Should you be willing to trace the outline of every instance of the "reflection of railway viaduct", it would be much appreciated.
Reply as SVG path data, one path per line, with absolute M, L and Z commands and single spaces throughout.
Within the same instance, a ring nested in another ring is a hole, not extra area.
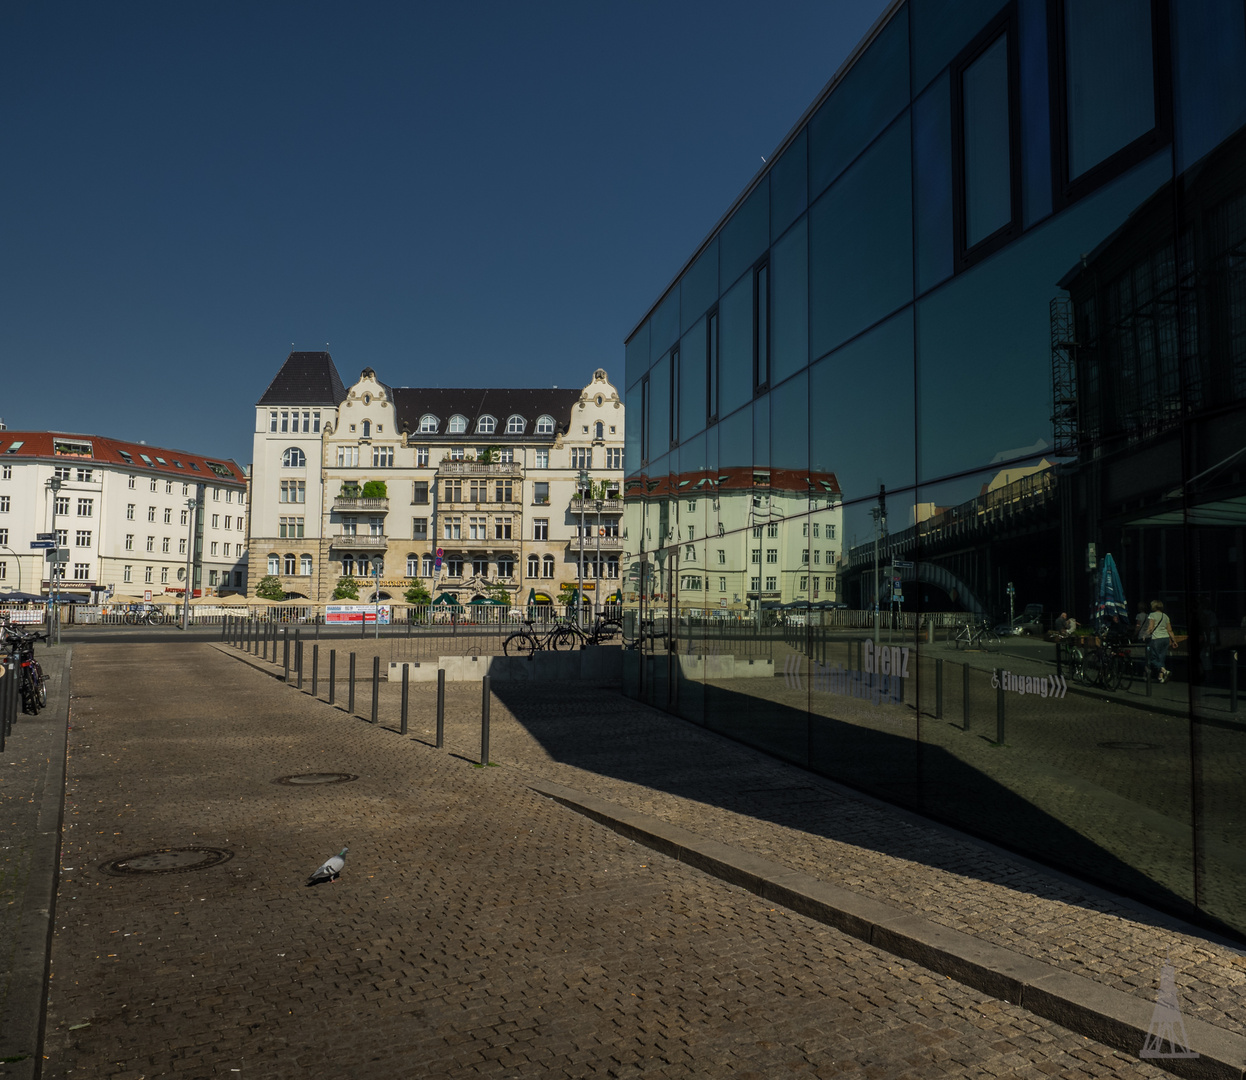
M 1008 611 L 1007 584 L 1015 584 L 1017 611 L 1028 603 L 1042 603 L 1049 611 L 1059 606 L 1059 586 L 1052 554 L 1058 550 L 1060 512 L 1056 471 L 1049 469 L 1023 477 L 954 507 L 945 508 L 908 529 L 882 537 L 878 545 L 879 567 L 889 567 L 894 560 L 914 564 L 895 571 L 904 584 L 904 610 L 965 610 L 997 618 Z M 850 548 L 844 577 L 845 595 L 852 606 L 868 607 L 872 602 L 876 544 L 872 541 Z

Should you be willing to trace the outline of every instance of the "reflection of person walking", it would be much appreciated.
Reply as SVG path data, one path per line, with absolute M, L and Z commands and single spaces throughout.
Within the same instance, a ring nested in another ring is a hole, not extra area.
M 1156 600 L 1151 603 L 1151 613 L 1143 629 L 1143 637 L 1147 642 L 1148 664 L 1161 683 L 1166 682 L 1171 674 L 1165 666 L 1171 641 L 1171 621 L 1163 609 L 1162 601 Z

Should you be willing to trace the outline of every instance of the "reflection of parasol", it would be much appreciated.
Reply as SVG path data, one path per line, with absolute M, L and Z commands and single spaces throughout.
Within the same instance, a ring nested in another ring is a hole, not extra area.
M 1094 612 L 1094 620 L 1099 623 L 1107 623 L 1117 616 L 1127 622 L 1129 614 L 1125 595 L 1118 568 L 1112 555 L 1108 553 L 1104 557 L 1101 570 L 1099 589 Z

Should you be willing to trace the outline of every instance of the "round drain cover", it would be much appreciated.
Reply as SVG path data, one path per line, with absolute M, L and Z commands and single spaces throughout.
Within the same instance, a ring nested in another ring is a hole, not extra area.
M 274 782 L 280 784 L 295 786 L 349 782 L 358 779 L 358 775 L 335 772 L 331 773 L 317 773 L 301 774 L 279 777 Z
M 1121 750 L 1140 750 L 1159 749 L 1158 744 L 1142 741 L 1129 741 L 1114 741 L 1102 742 L 1098 744 L 1101 748 Z
M 186 872 L 203 869 L 220 864 L 232 858 L 234 853 L 225 849 L 192 846 L 175 848 L 162 848 L 140 853 L 104 863 L 102 868 L 107 872 L 124 876 L 134 874 L 162 874 Z

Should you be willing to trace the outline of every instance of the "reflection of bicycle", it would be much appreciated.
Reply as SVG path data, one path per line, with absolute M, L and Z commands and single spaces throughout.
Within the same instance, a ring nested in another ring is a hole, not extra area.
M 990 645 L 998 645 L 1001 639 L 989 622 L 984 622 L 974 627 L 965 623 L 953 638 L 955 646 L 959 649 L 967 649 L 980 648 L 985 650 Z
M 575 627 L 560 620 L 547 632 L 543 634 L 535 628 L 532 619 L 524 619 L 524 628 L 509 635 L 503 642 L 504 655 L 530 658 L 537 652 L 545 650 L 562 651 L 570 651 L 584 635 Z
M 1136 673 L 1136 662 L 1128 645 L 1114 644 L 1100 644 L 1087 647 L 1079 645 L 1070 646 L 1067 650 L 1073 678 L 1084 685 L 1092 687 L 1100 687 L 1111 692 L 1121 689 L 1129 690 Z
M 624 631 L 623 636 L 623 645 L 626 650 L 633 651 L 641 649 L 645 642 L 654 642 L 662 644 L 666 643 L 667 635 L 666 631 L 657 629 L 655 620 L 647 619 L 640 622 L 638 632 L 630 637 Z

